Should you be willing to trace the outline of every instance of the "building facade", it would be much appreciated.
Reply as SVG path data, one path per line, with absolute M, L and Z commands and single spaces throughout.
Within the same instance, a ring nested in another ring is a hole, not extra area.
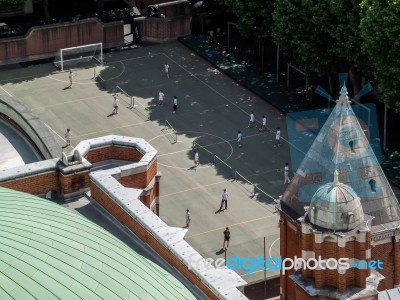
M 281 274 L 281 282 L 280 295 L 281 299 L 378 299 L 378 291 L 396 287 L 400 284 L 400 209 L 397 199 L 384 174 L 368 140 L 368 130 L 363 129 L 353 111 L 345 86 L 343 86 L 335 107 L 310 148 L 277 206 L 281 216 L 280 223 L 280 246 L 282 259 L 295 257 L 303 259 L 303 264 Z M 350 265 L 345 268 L 337 263 L 340 259 L 344 260 Z M 376 264 L 372 269 L 367 266 L 380 261 L 380 269 Z M 315 264 L 318 259 L 323 263 Z

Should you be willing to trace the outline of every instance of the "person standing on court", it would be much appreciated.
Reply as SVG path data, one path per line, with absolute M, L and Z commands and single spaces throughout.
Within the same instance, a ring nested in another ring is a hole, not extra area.
M 226 228 L 223 234 L 224 234 L 224 238 L 223 247 L 222 246 L 223 250 L 227 250 L 228 246 L 229 248 L 230 232 L 228 227 L 226 227 Z M 226 247 L 225 249 L 225 245 L 226 243 Z
M 195 153 L 194 158 L 194 162 L 195 166 L 198 166 L 199 164 L 199 154 L 195 149 L 194 151 L 194 155 Z
M 189 228 L 191 219 L 191 216 L 188 208 L 186 211 L 186 227 Z
M 164 103 L 164 99 L 165 95 L 162 89 L 161 91 L 160 89 L 159 94 L 159 104 L 161 107 Z
M 285 163 L 284 172 L 284 184 L 289 183 L 290 183 L 291 179 L 290 181 L 289 174 L 289 164 L 287 163 Z
M 259 129 L 260 132 L 265 131 L 267 129 L 266 122 L 266 118 L 264 114 L 262 117 L 262 125 Z
M 164 71 L 167 77 L 168 79 L 169 77 L 169 71 L 170 67 L 168 63 L 167 62 L 164 66 Z
M 223 209 L 224 204 L 225 206 L 224 210 L 226 209 L 227 211 L 227 209 L 228 193 L 226 189 L 224 189 L 222 196 L 221 205 L 219 210 L 222 211 Z
M 257 127 L 257 125 L 255 123 L 255 118 L 254 113 L 255 112 L 251 111 L 249 117 L 249 123 L 247 127 L 248 128 L 255 126 L 256 129 Z
M 280 141 L 281 135 L 280 127 L 277 127 L 275 139 L 275 142 L 274 147 L 280 146 L 281 145 Z
M 71 138 L 72 138 L 72 134 L 70 130 L 71 129 L 67 129 L 66 134 L 65 132 L 66 147 L 69 146 L 70 146 Z
M 237 139 L 237 143 L 238 147 L 242 147 L 242 134 L 240 130 L 238 132 Z
M 114 95 L 113 108 L 113 112 L 114 114 L 118 114 L 119 100 L 116 95 Z
M 177 102 L 177 98 L 178 97 L 174 96 L 173 103 L 173 114 L 175 114 L 177 110 L 178 100 Z
M 70 83 L 71 84 L 67 87 L 72 89 L 73 79 L 73 77 L 76 75 L 71 71 L 73 70 L 70 70 L 68 76 L 68 78 Z

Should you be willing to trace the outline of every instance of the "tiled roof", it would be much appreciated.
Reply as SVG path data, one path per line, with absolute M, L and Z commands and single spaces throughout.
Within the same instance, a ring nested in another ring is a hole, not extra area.
M 386 290 L 379 292 L 378 297 L 379 300 L 396 300 L 400 299 L 400 288 L 396 288 L 392 289 Z
M 139 255 L 103 229 L 80 215 L 54 203 L 31 195 L 7 189 L 0 187 L 0 299 L 69 299 L 187 299 L 195 299 L 193 295 L 176 279 L 160 267 Z
M 339 100 L 326 122 L 321 129 L 299 167 L 293 179 L 286 190 L 282 198 L 282 210 L 288 207 L 297 214 L 297 218 L 305 214 L 304 207 L 308 206 L 316 191 L 323 185 L 332 182 L 335 169 L 339 172 L 339 181 L 351 187 L 360 199 L 364 213 L 373 216 L 372 226 L 400 220 L 400 206 L 384 174 L 365 133 L 354 113 L 346 94 L 346 88 L 343 86 Z

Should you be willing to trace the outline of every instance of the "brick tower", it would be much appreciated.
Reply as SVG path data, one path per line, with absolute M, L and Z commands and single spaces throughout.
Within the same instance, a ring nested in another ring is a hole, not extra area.
M 400 206 L 385 176 L 362 128 L 353 112 L 346 88 L 343 86 L 335 107 L 310 148 L 277 206 L 281 216 L 280 223 L 280 249 L 282 258 L 301 258 L 310 263 L 320 257 L 323 262 L 328 264 L 325 269 L 302 268 L 281 272 L 281 286 L 280 295 L 281 299 L 376 299 L 378 290 L 391 288 L 400 284 Z M 383 261 L 383 270 L 368 271 L 363 263 L 373 259 Z M 335 261 L 343 258 L 349 262 L 350 268 L 346 270 L 335 265 Z

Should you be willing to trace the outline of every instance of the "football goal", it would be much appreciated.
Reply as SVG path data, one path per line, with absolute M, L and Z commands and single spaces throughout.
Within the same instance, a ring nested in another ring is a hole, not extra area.
M 54 65 L 62 71 L 69 66 L 74 65 L 78 63 L 92 60 L 96 61 L 102 65 L 103 61 L 103 50 L 102 43 L 98 43 L 94 44 L 86 45 L 61 49 L 60 49 L 54 61 Z

